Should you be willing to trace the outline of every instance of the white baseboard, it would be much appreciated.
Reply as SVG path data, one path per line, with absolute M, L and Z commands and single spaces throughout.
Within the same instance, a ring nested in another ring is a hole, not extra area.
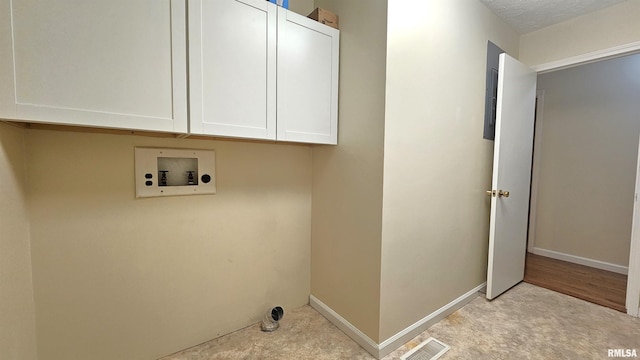
M 379 359 L 379 349 L 378 344 L 336 312 L 317 298 L 310 294 L 310 306 L 317 311 L 342 331 L 372 355 Z
M 480 291 L 486 287 L 486 282 L 485 282 L 464 294 L 408 327 L 398 333 L 390 338 L 382 342 L 379 346 L 379 358 L 383 357 L 387 355 L 403 345 L 413 338 L 426 330 L 470 302 L 478 296 Z
M 433 325 L 445 318 L 471 301 L 478 296 L 480 291 L 486 287 L 486 283 L 483 283 L 420 320 L 379 344 L 378 344 L 321 301 L 312 295 L 310 295 L 310 305 L 361 346 L 375 357 L 379 359 L 387 355 L 403 345 L 413 338 L 426 330 Z
M 533 247 L 530 252 L 534 254 L 560 260 L 582 265 L 626 275 L 628 274 L 628 267 L 592 259 L 582 257 L 559 252 L 555 251 Z

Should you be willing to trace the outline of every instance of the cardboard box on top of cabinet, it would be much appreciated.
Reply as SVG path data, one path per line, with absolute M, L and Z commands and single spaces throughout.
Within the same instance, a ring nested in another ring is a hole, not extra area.
M 308 17 L 324 24 L 330 26 L 334 28 L 339 29 L 338 22 L 338 17 L 336 14 L 324 9 L 320 8 L 316 8 L 312 13 L 308 15 Z
M 286 9 L 290 8 L 289 7 L 289 0 L 266 0 L 273 3 Z

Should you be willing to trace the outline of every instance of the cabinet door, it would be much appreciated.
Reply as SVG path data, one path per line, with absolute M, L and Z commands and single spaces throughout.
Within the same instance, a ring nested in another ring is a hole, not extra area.
M 329 144 L 337 144 L 338 86 L 339 31 L 335 29 L 279 7 L 278 14 L 277 116 L 278 125 L 277 140 Z
M 190 91 L 190 133 L 201 134 L 275 140 L 275 130 L 276 6 L 264 0 L 195 0 L 189 3 L 189 69 Z
M 187 132 L 186 63 L 186 0 L 45 0 L 11 0 L 15 79 L 14 97 L 17 120 L 102 127 L 177 132 Z
M 15 119 L 16 115 L 15 96 L 14 75 L 12 45 L 11 16 L 11 7 L 10 0 L 0 0 L 0 119 Z

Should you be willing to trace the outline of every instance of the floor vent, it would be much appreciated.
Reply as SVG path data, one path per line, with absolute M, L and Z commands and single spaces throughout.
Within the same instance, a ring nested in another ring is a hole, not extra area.
M 434 360 L 439 358 L 450 349 L 450 347 L 436 339 L 430 338 L 420 344 L 407 353 L 401 356 L 401 360 Z

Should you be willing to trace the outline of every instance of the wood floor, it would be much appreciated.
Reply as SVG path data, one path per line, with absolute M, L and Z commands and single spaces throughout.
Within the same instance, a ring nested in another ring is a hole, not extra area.
M 627 276 L 607 271 L 532 254 L 527 252 L 524 281 L 548 289 L 569 295 L 626 313 L 625 303 Z

